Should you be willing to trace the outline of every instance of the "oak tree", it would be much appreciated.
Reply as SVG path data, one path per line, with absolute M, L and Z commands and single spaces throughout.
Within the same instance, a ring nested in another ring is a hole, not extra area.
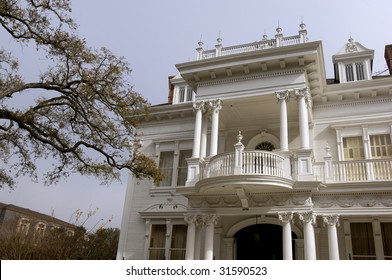
M 136 129 L 140 121 L 147 113 L 148 101 L 134 91 L 129 81 L 131 69 L 124 58 L 118 57 L 106 48 L 96 49 L 88 47 L 85 40 L 77 34 L 77 26 L 71 16 L 71 0 L 0 0 L 0 24 L 10 40 L 27 48 L 35 48 L 36 56 L 44 56 L 46 69 L 37 69 L 36 79 L 28 82 L 21 74 L 20 67 L 24 62 L 21 58 L 14 55 L 12 49 L 0 49 L 0 161 L 0 187 L 14 187 L 16 183 L 15 178 L 21 175 L 37 178 L 36 159 L 51 159 L 53 168 L 43 175 L 45 183 L 52 184 L 74 172 L 95 176 L 105 183 L 118 178 L 121 170 L 125 169 L 130 171 L 138 178 L 148 178 L 160 181 L 161 175 L 153 160 L 139 152 L 134 142 L 137 138 Z M 23 100 L 23 106 L 16 106 L 12 100 Z

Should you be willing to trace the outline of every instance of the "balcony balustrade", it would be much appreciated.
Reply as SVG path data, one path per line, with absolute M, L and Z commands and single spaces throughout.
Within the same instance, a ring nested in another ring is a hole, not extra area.
M 278 177 L 284 177 L 284 158 L 280 155 L 265 151 L 241 151 L 240 158 L 236 158 L 236 153 L 230 153 L 220 154 L 213 157 L 208 161 L 200 165 L 200 179 L 212 178 L 213 177 L 236 175 L 266 175 Z
M 372 160 L 359 160 L 330 162 L 326 161 L 325 163 L 318 163 L 314 165 L 314 172 L 316 179 L 326 183 L 362 182 L 385 181 L 392 181 L 392 159 L 376 159 Z

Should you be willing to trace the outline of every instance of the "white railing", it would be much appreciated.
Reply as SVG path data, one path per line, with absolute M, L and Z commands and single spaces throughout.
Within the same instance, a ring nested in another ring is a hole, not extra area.
M 300 35 L 295 35 L 287 37 L 282 37 L 275 39 L 263 40 L 251 43 L 245 44 L 226 47 L 222 47 L 219 51 L 217 49 L 203 50 L 201 47 L 199 50 L 198 59 L 207 59 L 214 58 L 218 56 L 224 56 L 255 51 L 263 50 L 273 48 L 280 46 L 286 46 L 298 44 L 302 43 Z
M 208 163 L 200 166 L 200 174 L 202 179 L 221 176 L 236 175 L 267 175 L 280 177 L 284 177 L 284 169 L 283 164 L 284 158 L 281 156 L 270 152 L 262 151 L 242 151 L 242 165 L 238 172 L 235 171 L 235 153 L 229 153 L 217 155 L 210 159 Z
M 314 165 L 314 174 L 317 179 L 324 182 L 354 182 L 377 181 L 392 181 L 392 159 L 377 159 L 373 160 L 365 160 L 347 161 L 331 162 L 330 168 L 330 172 L 327 172 L 326 167 L 324 163 L 318 163 Z

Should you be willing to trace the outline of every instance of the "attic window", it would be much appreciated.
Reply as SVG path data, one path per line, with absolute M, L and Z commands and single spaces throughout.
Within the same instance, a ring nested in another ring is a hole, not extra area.
M 365 80 L 365 75 L 363 62 L 359 62 L 355 63 L 345 64 L 346 80 L 348 82 L 354 81 Z
M 192 101 L 193 93 L 191 88 L 187 87 L 180 87 L 179 98 L 179 102 L 185 102 Z

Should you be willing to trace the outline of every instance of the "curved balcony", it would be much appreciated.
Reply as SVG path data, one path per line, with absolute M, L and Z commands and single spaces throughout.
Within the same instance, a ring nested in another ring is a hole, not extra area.
M 290 165 L 285 158 L 277 154 L 270 152 L 256 150 L 258 151 L 244 151 L 221 154 L 217 155 L 206 161 L 200 165 L 200 179 L 196 186 L 205 190 L 224 186 L 226 190 L 230 190 L 239 186 L 243 187 L 258 188 L 263 185 L 263 190 L 280 187 L 287 188 L 292 188 L 292 181 L 287 174 L 291 174 L 288 170 Z
M 284 171 L 283 163 L 285 159 L 281 156 L 270 152 L 262 151 L 243 151 L 240 166 L 236 166 L 235 159 L 235 153 L 227 153 L 214 156 L 205 164 L 201 165 L 200 175 L 200 179 L 223 176 L 234 175 L 267 175 L 279 177 L 283 177 Z

